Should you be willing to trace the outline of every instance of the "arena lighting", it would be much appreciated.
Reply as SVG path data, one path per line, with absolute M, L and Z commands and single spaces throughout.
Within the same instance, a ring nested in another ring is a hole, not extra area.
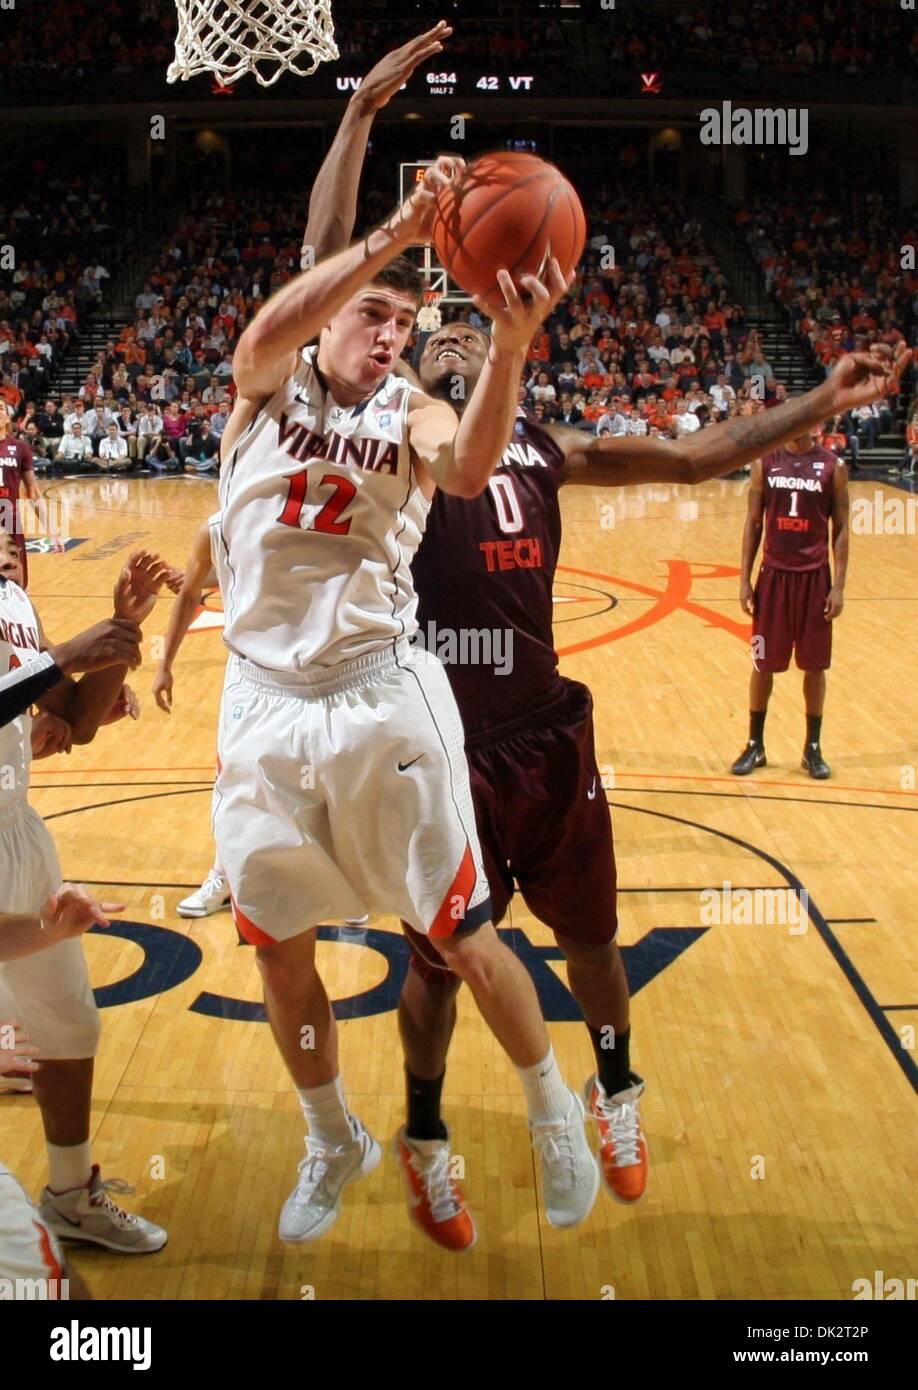
M 416 112 L 406 112 L 404 118 L 404 119 L 409 120 L 414 120 L 421 119 L 420 113 Z

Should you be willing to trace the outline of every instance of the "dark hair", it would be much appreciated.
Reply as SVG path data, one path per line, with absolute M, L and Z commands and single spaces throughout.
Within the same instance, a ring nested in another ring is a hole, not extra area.
M 410 295 L 414 300 L 417 308 L 422 302 L 425 282 L 422 273 L 418 267 L 405 256 L 399 256 L 382 269 L 373 279 L 372 284 L 384 285 Z

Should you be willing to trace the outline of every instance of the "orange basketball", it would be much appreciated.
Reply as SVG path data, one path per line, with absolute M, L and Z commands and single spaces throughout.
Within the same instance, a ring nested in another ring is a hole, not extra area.
M 565 276 L 577 266 L 586 239 L 586 222 L 580 199 L 571 184 L 555 166 L 531 154 L 501 151 L 479 157 L 469 164 L 460 180 L 439 193 L 432 237 L 439 259 L 453 280 L 469 294 L 482 296 L 495 309 L 505 302 L 497 281 L 497 269 L 507 268 L 517 285 L 522 274 L 539 274 L 548 256 L 556 256 Z

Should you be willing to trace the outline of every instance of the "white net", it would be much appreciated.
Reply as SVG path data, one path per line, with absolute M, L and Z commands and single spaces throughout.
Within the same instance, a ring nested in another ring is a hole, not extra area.
M 320 62 L 338 59 L 329 0 L 176 0 L 178 23 L 174 60 L 166 72 L 169 83 L 208 72 L 214 73 L 222 84 L 229 86 L 250 71 L 262 86 L 271 86 L 286 70 L 305 77 L 313 73 Z

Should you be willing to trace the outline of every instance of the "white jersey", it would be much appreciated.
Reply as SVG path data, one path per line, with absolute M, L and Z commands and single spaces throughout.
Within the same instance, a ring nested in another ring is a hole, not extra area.
M 303 350 L 296 370 L 252 420 L 221 467 L 220 486 L 221 517 L 215 557 L 225 613 L 224 641 L 234 653 L 267 669 L 298 672 L 350 662 L 414 634 L 417 604 L 409 566 L 424 532 L 430 506 L 413 471 L 407 437 L 408 401 L 418 388 L 392 373 L 385 377 L 370 398 L 352 407 L 340 407 L 326 390 L 314 367 L 315 348 Z
M 0 674 L 4 675 L 18 666 L 26 667 L 38 655 L 40 648 L 39 623 L 33 607 L 25 592 L 16 583 L 0 578 Z M 0 728 L 0 809 L 26 796 L 28 787 L 31 758 L 31 714 L 25 713 Z

